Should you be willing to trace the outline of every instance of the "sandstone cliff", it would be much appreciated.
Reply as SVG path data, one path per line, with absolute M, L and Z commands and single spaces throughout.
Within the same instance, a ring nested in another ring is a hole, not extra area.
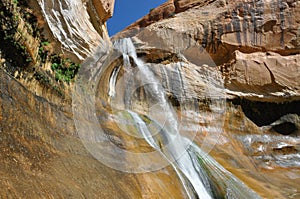
M 145 141 L 138 141 L 122 132 L 114 122 L 111 108 L 106 106 L 110 103 L 109 92 L 110 79 L 117 67 L 122 67 L 122 57 L 111 60 L 114 54 L 111 40 L 129 36 L 133 38 L 139 58 L 143 59 L 160 79 L 169 99 L 180 114 L 181 100 L 187 97 L 200 107 L 199 116 L 189 116 L 193 123 L 200 125 L 201 133 L 195 137 L 195 142 L 204 147 L 215 146 L 209 153 L 222 165 L 264 198 L 298 198 L 300 178 L 299 159 L 300 97 L 300 38 L 300 0 L 240 0 L 236 1 L 220 0 L 170 0 L 152 11 L 110 40 L 108 36 L 105 21 L 113 15 L 114 0 L 86 0 L 20 1 L 0 0 L 0 28 L 0 67 L 0 142 L 0 197 L 7 198 L 39 197 L 60 198 L 78 197 L 125 198 L 188 198 L 179 178 L 170 166 L 153 173 L 135 174 L 123 173 L 105 166 L 92 156 L 79 137 L 74 124 L 72 106 L 72 91 L 78 71 L 98 70 L 105 74 L 99 81 L 96 105 L 98 117 L 103 119 L 103 126 L 109 140 L 122 148 L 138 152 L 148 151 L 150 148 Z M 142 103 L 134 105 L 143 113 L 144 92 L 141 88 L 135 96 Z M 90 66 L 86 60 L 91 61 L 98 64 Z M 187 132 L 193 131 L 193 126 L 189 126 Z M 126 69 L 122 68 L 119 73 L 124 74 Z M 116 82 L 120 81 L 120 76 L 116 75 Z M 83 68 L 78 68 L 84 59 Z M 79 99 L 80 103 L 86 103 L 83 99 Z M 224 109 L 219 110 L 220 103 Z M 202 143 L 205 137 L 207 143 Z M 222 133 L 217 135 L 221 128 Z
M 146 61 L 161 79 L 174 105 L 187 96 L 198 99 L 209 98 L 210 93 L 204 87 L 208 87 L 214 92 L 214 84 L 205 83 L 205 77 L 210 76 L 218 77 L 219 72 L 224 81 L 217 81 L 218 88 L 223 88 L 227 101 L 226 113 L 223 118 L 225 134 L 218 137 L 218 141 L 211 153 L 228 169 L 244 180 L 247 184 L 266 198 L 272 198 L 299 197 L 298 186 L 291 184 L 299 182 L 299 169 L 295 158 L 299 151 L 299 88 L 300 84 L 299 57 L 300 50 L 299 35 L 299 21 L 300 1 L 292 1 L 180 1 L 167 1 L 166 3 L 150 11 L 148 15 L 134 23 L 113 38 L 115 40 L 124 37 L 133 37 L 139 56 Z M 218 124 L 204 116 L 204 125 L 218 128 Z M 289 183 L 283 190 L 278 188 L 282 182 Z M 206 132 L 213 135 L 217 131 L 207 128 Z M 223 121 L 221 116 L 214 115 L 215 120 Z M 286 175 L 293 169 L 292 179 Z M 200 135 L 196 140 L 201 144 L 203 140 Z M 207 110 L 202 110 L 202 114 L 207 116 Z M 209 65 L 214 72 L 206 70 Z M 234 165 L 239 165 L 240 170 L 236 169 Z M 294 192 L 291 187 L 296 188 Z
M 0 180 L 0 198 L 25 198 L 29 197 L 38 198 L 42 197 L 51 198 L 79 198 L 83 197 L 94 198 L 109 198 L 114 197 L 119 198 L 168 197 L 169 193 L 173 193 L 175 198 L 184 198 L 185 194 L 173 170 L 169 168 L 153 173 L 139 175 L 122 173 L 105 166 L 95 159 L 87 150 L 81 142 L 77 134 L 72 117 L 71 93 L 74 77 L 64 73 L 74 67 L 78 70 L 78 61 L 92 54 L 100 40 L 110 43 L 107 33 L 105 22 L 112 14 L 114 1 L 57 1 L 51 2 L 37 1 L 4 1 L 0 2 L 1 12 L 1 25 L 0 34 L 1 38 L 0 101 L 0 121 L 1 159 L 0 168 L 2 176 Z M 173 181 L 172 185 L 159 185 L 165 181 Z
M 140 40 L 146 42 L 149 47 L 157 47 L 179 52 L 188 57 L 190 61 L 198 65 L 202 65 L 201 59 L 206 59 L 195 51 L 204 47 L 216 65 L 220 67 L 223 74 L 226 79 L 225 83 L 228 90 L 228 94 L 259 100 L 282 100 L 284 96 L 287 100 L 299 99 L 299 69 L 297 64 L 299 60 L 300 45 L 299 40 L 299 14 L 300 8 L 299 1 L 220 1 L 169 1 L 163 5 L 153 10 L 145 17 L 139 20 L 130 26 L 116 37 L 134 36 Z M 257 53 L 258 52 L 266 53 L 265 55 Z M 287 74 L 292 76 L 286 77 Z

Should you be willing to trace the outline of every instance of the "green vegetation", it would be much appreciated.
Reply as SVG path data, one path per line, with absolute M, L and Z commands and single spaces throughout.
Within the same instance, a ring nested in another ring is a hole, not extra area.
M 49 46 L 50 43 L 47 41 L 42 41 L 40 45 L 38 53 L 42 63 L 46 63 L 46 62 L 48 55 L 49 51 L 44 47 Z
M 8 37 L 8 39 L 12 44 L 13 42 L 14 47 L 18 50 L 25 59 L 26 63 L 29 63 L 33 61 L 31 56 L 28 52 L 26 47 L 23 42 L 16 40 L 12 38 L 11 39 L 12 35 L 9 36 L 5 38 L 7 39 Z M 20 30 L 18 30 L 16 31 L 20 33 Z
M 42 71 L 36 71 L 33 76 L 35 79 L 46 87 L 57 93 L 59 96 L 64 97 L 64 95 L 63 91 L 62 91 L 60 86 L 54 84 L 50 77 L 45 73 Z
M 55 73 L 55 79 L 58 81 L 63 81 L 69 83 L 70 83 L 71 80 L 74 79 L 80 67 L 80 64 L 77 64 L 73 62 L 69 59 L 65 59 L 58 55 L 52 55 L 51 59 L 52 65 L 51 63 L 51 68 Z
M 51 63 L 51 68 L 55 73 L 55 79 L 56 81 L 60 81 L 70 83 L 72 79 L 74 79 L 80 67 L 80 64 L 77 64 L 73 62 L 68 58 L 63 58 L 62 56 L 55 54 L 49 55 L 49 49 L 51 48 L 50 43 L 49 41 L 45 39 L 41 41 L 38 53 L 42 63 L 46 63 L 48 59 Z
M 16 0 L 11 1 L 1 1 L 0 4 L 1 11 L 0 14 L 0 41 L 2 44 L 1 49 L 5 52 L 4 56 L 9 60 L 14 67 L 24 68 L 30 64 L 33 60 L 27 49 L 26 42 L 24 39 L 24 32 L 18 27 L 20 22 L 23 15 L 20 11 L 21 10 L 17 5 L 19 2 Z
M 27 0 L 4 0 L 0 2 L 0 52 L 3 52 L 1 56 L 5 61 L 1 65 L 5 66 L 5 70 L 11 75 L 18 74 L 22 74 L 22 77 L 30 80 L 35 79 L 39 84 L 64 98 L 64 82 L 69 84 L 75 77 L 81 65 L 73 62 L 69 59 L 61 55 L 54 54 L 54 43 L 50 43 L 43 33 L 43 27 L 39 25 L 38 20 L 29 6 Z M 49 63 L 53 72 L 47 70 Z

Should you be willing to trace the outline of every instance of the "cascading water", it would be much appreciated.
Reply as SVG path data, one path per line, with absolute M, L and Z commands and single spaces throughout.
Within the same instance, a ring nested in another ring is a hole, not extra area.
M 115 95 L 115 91 L 116 93 L 115 89 L 116 79 L 119 72 L 121 68 L 122 67 L 116 67 L 118 68 L 114 68 L 114 69 L 111 76 L 109 84 L 110 84 L 109 87 L 109 95 L 110 97 L 114 97 Z
M 129 98 L 132 93 L 132 85 L 127 85 L 123 97 L 126 99 L 121 100 L 125 105 L 124 107 L 131 118 L 139 133 L 148 143 L 151 147 L 160 152 L 163 157 L 167 159 L 177 173 L 187 193 L 190 198 L 199 198 L 203 199 L 216 198 L 248 198 L 260 198 L 257 194 L 250 189 L 242 182 L 235 177 L 204 152 L 195 144 L 189 139 L 180 134 L 179 122 L 176 114 L 166 97 L 162 86 L 151 70 L 137 56 L 136 51 L 131 39 L 126 38 L 115 42 L 114 46 L 122 53 L 124 62 L 124 70 L 130 74 L 129 78 L 136 78 L 140 83 L 145 91 L 146 95 L 149 99 L 150 108 L 155 110 L 154 114 L 147 115 L 151 121 L 150 124 L 146 123 L 142 117 L 131 108 Z M 109 96 L 115 98 L 117 93 L 116 82 L 116 78 L 121 68 L 114 68 L 110 81 Z M 136 74 L 131 74 L 134 70 Z
M 125 66 L 128 66 L 128 61 L 131 57 L 136 65 L 141 76 L 141 80 L 147 95 L 151 97 L 151 101 L 164 113 L 166 120 L 160 121 L 161 119 L 157 113 L 152 115 L 151 120 L 157 121 L 163 130 L 160 136 L 163 137 L 161 145 L 163 145 L 164 149 L 159 148 L 161 147 L 154 139 L 146 126 L 136 113 L 129 111 L 133 119 L 139 126 L 140 131 L 148 143 L 157 150 L 161 150 L 165 157 L 172 163 L 173 167 L 176 167 L 176 171 L 180 170 L 192 185 L 200 198 L 211 198 L 211 192 L 209 186 L 203 186 L 206 185 L 210 185 L 206 182 L 202 182 L 207 178 L 201 173 L 201 169 L 195 165 L 191 167 L 192 157 L 186 152 L 186 148 L 191 144 L 180 138 L 179 134 L 177 118 L 166 98 L 162 86 L 154 75 L 144 64 L 142 60 L 138 59 L 133 44 L 129 38 L 122 40 L 118 43 L 115 43 L 115 47 L 123 53 L 123 59 L 126 61 Z M 181 175 L 179 171 L 177 175 Z M 193 194 L 189 193 L 190 197 Z M 187 185 L 187 182 L 183 183 Z

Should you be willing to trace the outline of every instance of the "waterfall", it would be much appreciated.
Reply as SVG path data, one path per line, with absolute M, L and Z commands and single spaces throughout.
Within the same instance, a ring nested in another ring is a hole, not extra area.
M 201 169 L 191 165 L 192 160 L 190 155 L 186 152 L 186 148 L 191 144 L 183 140 L 179 134 L 177 118 L 171 106 L 165 96 L 163 87 L 161 85 L 158 80 L 154 75 L 144 64 L 142 60 L 138 59 L 133 45 L 130 39 L 126 38 L 115 44 L 115 47 L 120 50 L 125 61 L 124 65 L 127 66 L 129 62 L 128 61 L 131 57 L 138 68 L 141 76 L 141 82 L 148 96 L 150 96 L 152 101 L 165 115 L 166 121 L 164 120 L 162 124 L 159 117 L 160 114 L 154 114 L 151 119 L 157 122 L 163 130 L 161 133 L 161 137 L 163 137 L 161 145 L 156 142 L 149 131 L 146 125 L 136 113 L 129 111 L 133 119 L 136 123 L 140 132 L 150 145 L 157 150 L 162 151 L 161 147 L 165 146 L 162 153 L 172 164 L 176 171 L 180 170 L 192 185 L 199 197 L 208 199 L 211 198 L 209 187 L 205 187 L 203 182 L 206 178 L 200 173 Z M 181 175 L 179 171 L 177 175 Z M 182 183 L 187 185 L 187 182 Z
M 177 173 L 187 193 L 190 198 L 210 199 L 211 198 L 235 198 L 239 199 L 244 198 L 260 198 L 257 194 L 250 189 L 248 187 L 220 165 L 207 154 L 203 152 L 200 148 L 189 139 L 181 135 L 177 116 L 165 95 L 164 89 L 154 74 L 142 60 L 137 57 L 136 51 L 131 39 L 127 38 L 114 42 L 115 48 L 119 50 L 122 54 L 124 62 L 124 67 L 127 71 L 135 74 L 127 77 L 136 78 L 139 83 L 144 89 L 146 94 L 149 99 L 150 107 L 157 111 L 147 116 L 151 120 L 150 124 L 145 122 L 139 114 L 132 110 L 130 106 L 125 106 L 133 121 L 139 133 L 148 143 L 151 147 L 160 152 L 163 157 L 167 160 Z M 116 90 L 116 75 L 120 69 L 119 68 L 114 70 L 110 80 L 110 87 L 109 96 L 114 97 Z M 130 94 L 130 86 L 126 86 L 125 96 Z M 128 96 L 123 103 L 130 104 Z
M 109 87 L 109 95 L 110 97 L 114 97 L 116 92 L 115 89 L 116 82 L 117 78 L 117 76 L 121 68 L 122 67 L 118 67 L 114 68 L 114 69 L 110 78 Z
M 192 198 L 194 193 L 190 193 L 189 189 L 186 185 L 189 181 L 192 185 L 199 198 L 207 199 L 211 198 L 211 192 L 207 178 L 201 171 L 198 164 L 192 164 L 193 160 L 191 156 L 192 154 L 187 153 L 185 147 L 189 144 L 184 141 L 187 141 L 179 138 L 181 137 L 172 137 L 172 134 L 168 134 L 168 132 L 162 132 L 164 136 L 171 138 L 169 139 L 176 139 L 176 141 L 172 140 L 166 150 L 161 150 L 161 146 L 158 145 L 151 135 L 151 133 L 148 129 L 147 126 L 139 116 L 135 113 L 130 111 L 132 117 L 141 133 L 145 138 L 150 145 L 157 150 L 161 151 L 162 155 L 168 160 L 169 160 L 171 164 L 179 176 L 183 183 L 188 194 Z M 180 176 L 182 172 L 186 178 L 187 178 L 188 182 L 186 182 L 184 177 Z M 206 180 L 205 186 L 203 181 Z

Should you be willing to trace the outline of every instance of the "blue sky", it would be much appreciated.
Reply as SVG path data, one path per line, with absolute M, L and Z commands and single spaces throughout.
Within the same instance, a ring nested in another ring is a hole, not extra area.
M 160 5 L 165 2 L 167 1 L 165 0 L 115 0 L 114 14 L 112 18 L 108 20 L 108 24 L 107 22 L 109 34 L 111 36 L 120 31 L 129 25 L 147 14 L 151 8 L 154 8 Z

